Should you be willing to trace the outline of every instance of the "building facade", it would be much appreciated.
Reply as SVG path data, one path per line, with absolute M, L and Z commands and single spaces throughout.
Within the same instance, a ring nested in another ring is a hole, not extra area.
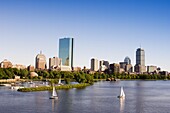
M 3 68 L 12 68 L 12 66 L 13 66 L 11 62 L 6 59 L 4 60 L 0 63 L 0 67 Z
M 133 72 L 133 68 L 132 64 L 129 64 L 125 66 L 125 72 L 133 73 L 131 72 Z
M 124 61 L 127 65 L 130 64 L 131 64 L 131 60 L 128 56 L 126 57 L 125 57 Z
M 40 54 L 37 55 L 35 61 L 35 65 L 36 69 L 38 69 L 43 70 L 47 68 L 46 62 L 46 58 L 44 54 L 43 55 L 41 51 Z
M 26 66 L 24 65 L 18 64 L 16 64 L 11 67 L 13 68 L 17 68 L 18 70 L 22 69 L 26 69 Z
M 147 72 L 150 73 L 156 71 L 157 71 L 157 66 L 147 66 Z
M 98 66 L 99 63 L 97 59 L 92 58 L 91 61 L 91 71 L 98 71 L 99 69 L 99 64 Z
M 30 65 L 27 67 L 28 71 L 34 71 L 34 66 Z
M 62 63 L 60 63 L 64 66 L 68 66 L 72 68 L 73 66 L 73 49 L 74 39 L 72 38 L 61 38 L 63 39 L 59 39 L 59 58 L 63 59 L 62 60 Z
M 49 69 L 53 69 L 57 67 L 59 67 L 60 69 L 61 65 L 61 59 L 57 57 L 52 57 L 54 58 L 49 58 Z
M 136 52 L 136 59 L 135 72 L 140 73 L 146 72 L 145 59 L 145 53 L 144 49 L 140 48 L 138 48 Z
M 138 65 L 145 66 L 145 53 L 144 49 L 140 48 L 138 48 L 136 52 L 136 64 Z
M 99 61 L 99 69 L 100 71 L 104 71 L 109 68 L 109 62 L 104 60 L 100 60 L 102 61 Z
M 111 64 L 110 65 L 110 69 L 112 73 L 119 73 L 120 71 L 120 65 L 115 63 Z
M 126 64 L 127 66 L 126 62 L 119 62 L 120 68 L 124 69 L 125 71 Z

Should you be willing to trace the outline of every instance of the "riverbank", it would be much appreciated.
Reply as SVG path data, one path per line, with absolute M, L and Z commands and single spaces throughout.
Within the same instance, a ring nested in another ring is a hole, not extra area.
M 65 89 L 80 88 L 84 88 L 91 85 L 87 83 L 82 83 L 80 84 L 74 84 L 64 85 L 56 86 L 54 87 L 58 90 Z M 52 90 L 52 87 L 42 86 L 44 87 L 39 87 L 25 88 L 18 89 L 18 91 L 23 92 L 28 92 L 41 91 L 47 91 Z

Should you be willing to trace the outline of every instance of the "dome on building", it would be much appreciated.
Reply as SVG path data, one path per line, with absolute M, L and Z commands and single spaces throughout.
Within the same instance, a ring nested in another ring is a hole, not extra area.
M 124 62 L 127 64 L 131 64 L 131 59 L 129 57 L 125 57 Z
M 32 77 L 38 77 L 38 74 L 35 72 L 31 72 L 30 75 Z
M 0 63 L 0 67 L 3 68 L 11 68 L 12 67 L 12 63 L 6 59 L 4 60 Z
M 37 55 L 36 58 L 37 59 L 42 60 L 46 60 L 46 59 L 45 55 L 40 52 L 41 53 Z
M 0 63 L 12 63 L 6 59 L 5 59 Z

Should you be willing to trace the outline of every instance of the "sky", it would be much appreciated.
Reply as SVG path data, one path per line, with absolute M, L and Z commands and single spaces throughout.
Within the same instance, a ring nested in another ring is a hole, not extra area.
M 90 68 L 90 58 L 96 58 L 99 60 L 107 60 L 111 63 L 118 63 L 123 61 L 126 56 L 129 56 L 132 61 L 132 64 L 135 65 L 135 53 L 137 48 L 142 47 L 145 51 L 145 65 L 155 65 L 159 67 L 163 70 L 170 71 L 170 51 L 169 53 L 170 45 L 170 0 L 0 0 L 0 61 L 7 59 L 14 64 L 35 65 L 35 56 L 42 51 L 45 55 L 47 59 L 47 63 L 50 57 L 58 56 L 59 44 L 59 39 L 65 37 L 70 37 L 74 38 L 74 66 L 77 66 Z

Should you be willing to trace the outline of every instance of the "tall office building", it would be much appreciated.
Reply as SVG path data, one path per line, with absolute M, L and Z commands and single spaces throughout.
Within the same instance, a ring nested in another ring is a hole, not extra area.
M 97 59 L 92 58 L 91 61 L 91 71 L 98 71 L 99 69 L 99 64 L 98 66 L 99 63 Z
M 59 39 L 59 58 L 63 59 L 62 60 L 62 64 L 63 66 L 67 66 L 73 68 L 73 46 L 74 42 L 73 38 L 61 38 L 63 39 Z
M 145 66 L 145 53 L 144 49 L 140 48 L 138 48 L 136 52 L 136 64 L 140 65 Z
M 46 58 L 44 54 L 43 55 L 41 51 L 40 54 L 37 55 L 35 61 L 35 65 L 36 69 L 42 69 L 42 70 L 47 68 L 46 62 Z
M 145 53 L 144 49 L 140 48 L 138 48 L 136 52 L 136 59 L 135 72 L 141 73 L 146 72 L 145 61 Z
M 61 63 L 61 59 L 57 57 L 52 57 L 54 58 L 49 58 L 49 68 L 52 69 L 59 67 L 60 69 Z

